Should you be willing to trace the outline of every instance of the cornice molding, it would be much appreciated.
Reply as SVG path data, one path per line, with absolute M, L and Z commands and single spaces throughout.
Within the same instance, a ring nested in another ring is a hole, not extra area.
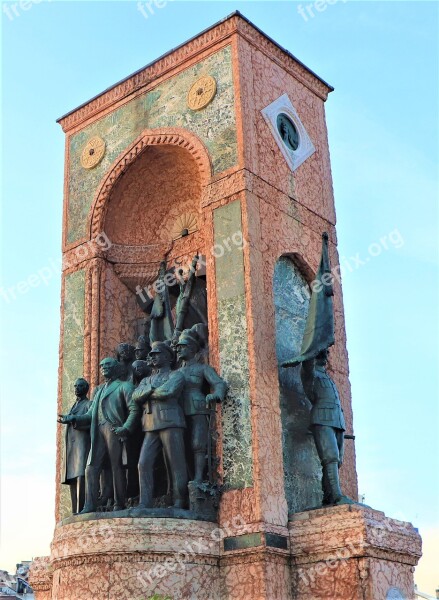
M 115 104 L 149 86 L 152 88 L 154 82 L 214 46 L 222 42 L 233 35 L 238 34 L 255 47 L 263 52 L 289 72 L 324 101 L 333 88 L 327 84 L 285 49 L 282 48 L 245 18 L 237 13 L 233 15 L 149 64 L 57 120 L 66 133 Z

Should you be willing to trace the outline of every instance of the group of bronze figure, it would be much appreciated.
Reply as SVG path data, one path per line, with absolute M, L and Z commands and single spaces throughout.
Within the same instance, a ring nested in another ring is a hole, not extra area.
M 111 506 L 114 510 L 124 510 L 128 506 L 142 510 L 164 505 L 160 501 L 176 509 L 189 509 L 189 489 L 195 485 L 201 489 L 216 485 L 214 447 L 216 404 L 223 401 L 227 392 L 227 384 L 206 361 L 207 329 L 205 321 L 183 329 L 195 283 L 194 267 L 186 283 L 181 283 L 175 311 L 175 324 L 171 313 L 168 292 L 164 287 L 156 296 L 150 309 L 150 336 L 140 336 L 136 347 L 126 343 L 118 345 L 115 358 L 104 358 L 99 365 L 104 382 L 95 389 L 92 402 L 87 397 L 89 386 L 85 379 L 77 379 L 74 385 L 77 400 L 68 415 L 59 415 L 59 422 L 68 426 L 66 431 L 64 483 L 70 485 L 73 514 L 94 512 Z M 281 366 L 286 367 L 301 365 L 302 380 L 305 393 L 312 406 L 310 426 L 322 466 L 323 506 L 351 502 L 340 490 L 339 470 L 343 457 L 345 423 L 337 389 L 326 370 L 328 349 L 334 342 L 332 287 L 328 285 L 312 295 L 301 354 Z M 322 256 L 317 281 L 329 272 L 328 238 L 324 234 Z M 159 276 L 164 277 L 167 269 L 162 264 Z
M 188 509 L 188 480 L 201 484 L 205 478 L 212 481 L 211 457 L 210 438 L 210 423 L 214 418 L 216 403 L 224 400 L 228 386 L 209 365 L 199 361 L 204 342 L 194 327 L 183 331 L 174 344 L 167 341 L 153 341 L 149 349 L 145 338 L 141 336 L 136 350 L 136 360 L 129 364 L 118 351 L 118 358 L 105 358 L 99 363 L 105 383 L 96 388 L 92 403 L 87 400 L 88 383 L 80 378 L 75 383 L 76 403 L 68 415 L 60 415 L 60 422 L 69 425 L 66 434 L 66 472 L 64 482 L 70 484 L 73 512 L 92 513 L 113 498 L 115 511 L 126 508 L 127 494 L 138 509 L 153 508 L 161 486 L 164 496 L 171 497 L 173 508 Z M 163 489 L 163 466 L 167 476 L 167 485 Z M 140 430 L 142 438 L 139 443 Z

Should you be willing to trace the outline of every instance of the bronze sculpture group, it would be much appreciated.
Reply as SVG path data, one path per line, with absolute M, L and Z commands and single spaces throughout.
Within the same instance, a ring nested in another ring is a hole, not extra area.
M 174 509 L 188 509 L 190 492 L 194 485 L 200 490 L 217 486 L 214 451 L 216 404 L 223 401 L 227 392 L 227 384 L 205 360 L 207 333 L 206 318 L 185 329 L 188 312 L 202 317 L 205 300 L 190 308 L 191 296 L 196 287 L 195 272 L 198 257 L 194 257 L 188 281 L 180 281 L 175 324 L 173 320 L 168 289 L 163 285 L 150 306 L 149 336 L 140 336 L 136 345 L 120 343 L 115 352 L 117 358 L 105 358 L 99 363 L 104 382 L 95 389 L 92 402 L 87 399 L 88 383 L 82 378 L 75 382 L 76 402 L 68 415 L 59 415 L 59 423 L 67 425 L 64 482 L 70 486 L 73 514 L 95 512 L 109 501 L 114 510 L 124 510 L 127 504 L 140 510 L 154 509 L 160 499 L 166 498 L 167 505 Z M 339 471 L 343 458 L 345 423 L 337 389 L 326 369 L 329 347 L 334 344 L 333 309 L 327 234 L 323 234 L 322 256 L 316 281 L 321 284 L 312 294 L 301 354 L 281 366 L 288 367 L 301 366 L 301 376 L 305 394 L 311 404 L 310 427 L 322 467 L 323 506 L 354 502 L 342 493 L 339 480 Z M 158 278 L 165 279 L 166 265 L 162 262 Z
M 104 358 L 99 365 L 104 382 L 95 389 L 92 404 L 85 397 L 89 385 L 83 379 L 75 383 L 75 390 L 80 388 L 83 400 L 77 402 L 68 415 L 59 415 L 59 422 L 68 426 L 66 436 L 66 462 L 68 466 L 63 483 L 71 485 L 73 514 L 95 512 L 112 497 L 114 510 L 124 510 L 128 505 L 140 510 L 155 508 L 158 498 L 167 497 L 168 504 L 174 509 L 188 509 L 188 479 L 200 485 L 207 478 L 212 486 L 216 483 L 212 465 L 212 431 L 211 424 L 217 403 L 224 400 L 228 385 L 204 360 L 203 352 L 206 341 L 207 329 L 204 323 L 197 323 L 189 329 L 182 329 L 193 285 L 194 268 L 186 283 L 180 285 L 180 294 L 177 304 L 177 319 L 174 327 L 166 289 L 155 297 L 150 318 L 150 336 L 140 336 L 136 346 L 125 343 L 119 344 L 115 352 L 116 358 Z M 78 435 L 82 435 L 82 452 L 72 458 L 70 439 L 79 445 Z M 166 270 L 161 264 L 160 277 L 166 276 Z M 81 489 L 80 501 L 75 495 L 77 487 Z

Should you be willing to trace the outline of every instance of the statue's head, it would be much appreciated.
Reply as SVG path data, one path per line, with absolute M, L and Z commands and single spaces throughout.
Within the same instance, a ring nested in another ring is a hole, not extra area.
M 138 339 L 135 349 L 135 357 L 137 361 L 145 361 L 147 358 L 151 348 L 146 337 L 141 335 Z
M 122 343 L 117 346 L 116 353 L 119 360 L 124 362 L 133 361 L 135 358 L 135 347 L 128 343 Z
M 108 357 L 101 360 L 100 365 L 101 373 L 105 379 L 111 379 L 117 377 L 120 369 L 120 364 L 115 358 Z
M 321 366 L 326 366 L 328 359 L 329 352 L 328 349 L 326 349 L 322 351 L 316 356 L 316 365 Z
M 79 398 L 86 396 L 87 393 L 89 389 L 89 383 L 83 378 L 77 378 L 74 384 L 75 395 Z
M 150 370 L 149 366 L 147 362 L 143 360 L 135 360 L 132 365 L 133 371 L 135 374 L 138 380 L 142 379 L 147 376 Z
M 157 368 L 166 367 L 170 367 L 175 359 L 175 354 L 173 348 L 166 342 L 153 342 L 149 356 L 153 367 Z
M 191 329 L 185 329 L 181 334 L 178 340 L 177 345 L 177 354 L 179 359 L 184 360 L 188 360 L 196 356 L 196 355 L 201 349 L 203 344 L 201 339 L 197 332 Z

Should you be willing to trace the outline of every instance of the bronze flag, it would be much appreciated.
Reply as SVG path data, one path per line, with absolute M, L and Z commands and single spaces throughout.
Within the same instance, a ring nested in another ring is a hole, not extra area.
M 293 367 L 303 362 L 314 358 L 322 351 L 327 349 L 334 344 L 333 287 L 333 281 L 330 266 L 328 246 L 329 235 L 325 232 L 322 236 L 322 251 L 319 269 L 316 277 L 311 285 L 312 291 L 302 346 L 300 355 L 288 361 L 282 363 L 282 367 Z

